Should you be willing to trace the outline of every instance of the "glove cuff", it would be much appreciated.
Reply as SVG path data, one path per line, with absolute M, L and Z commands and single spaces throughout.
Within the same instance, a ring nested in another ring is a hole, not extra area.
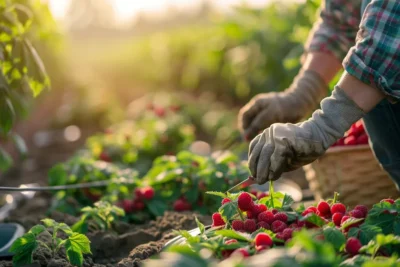
M 339 86 L 336 86 L 330 97 L 324 99 L 321 103 L 321 109 L 314 112 L 310 120 L 314 120 L 318 127 L 313 128 L 316 130 L 313 134 L 322 135 L 320 140 L 323 140 L 323 146 L 326 150 L 337 140 L 342 137 L 347 130 L 357 121 L 362 118 L 365 114 L 363 110 L 351 99 L 346 94 Z M 304 123 L 310 122 L 308 121 Z

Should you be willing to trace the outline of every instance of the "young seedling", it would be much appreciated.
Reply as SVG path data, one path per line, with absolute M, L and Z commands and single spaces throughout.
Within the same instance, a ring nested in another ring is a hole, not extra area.
M 91 227 L 90 231 L 91 230 L 100 230 L 105 231 L 113 228 L 113 223 L 117 217 L 126 215 L 125 214 L 124 210 L 116 206 L 112 205 L 108 202 L 101 201 L 94 203 L 94 207 L 85 207 L 81 210 L 82 214 L 80 220 L 72 226 L 73 230 L 80 233 L 85 233 L 89 231 L 89 227 Z
M 37 225 L 31 228 L 30 231 L 25 234 L 14 242 L 9 251 L 15 253 L 13 257 L 13 266 L 17 267 L 32 263 L 33 259 L 32 257 L 35 250 L 40 246 L 47 248 L 52 254 L 53 259 L 60 249 L 64 247 L 66 252 L 67 258 L 70 263 L 75 266 L 82 266 L 83 262 L 83 254 L 91 253 L 89 239 L 84 235 L 79 233 L 73 232 L 69 226 L 64 223 L 59 223 L 51 219 L 43 219 L 42 221 L 44 225 Z M 45 242 L 38 238 L 42 233 L 51 237 L 51 241 Z M 66 236 L 66 238 L 62 238 L 61 236 Z M 64 235 L 60 234 L 61 231 Z

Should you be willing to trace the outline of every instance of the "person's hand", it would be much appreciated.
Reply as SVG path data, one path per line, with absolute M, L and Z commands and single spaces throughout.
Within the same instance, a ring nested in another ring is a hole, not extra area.
M 270 93 L 260 94 L 256 96 L 240 110 L 238 118 L 239 123 L 239 127 L 243 133 L 246 139 L 250 140 L 252 138 L 262 130 L 277 122 L 288 122 L 295 123 L 317 108 L 318 104 L 327 93 L 327 86 L 315 71 L 306 70 L 298 75 L 295 79 L 292 86 L 283 92 L 277 93 L 274 92 Z
M 342 89 L 337 86 L 331 97 L 324 99 L 321 103 L 321 109 L 314 112 L 312 118 L 304 122 L 296 124 L 285 124 L 279 123 L 273 124 L 252 140 L 249 150 L 249 167 L 253 177 L 255 177 L 258 183 L 262 184 L 270 180 L 275 180 L 279 178 L 283 172 L 291 171 L 312 162 L 325 153 L 326 150 L 349 129 L 352 124 L 361 118 L 364 114 L 363 110 L 356 105 L 346 94 Z

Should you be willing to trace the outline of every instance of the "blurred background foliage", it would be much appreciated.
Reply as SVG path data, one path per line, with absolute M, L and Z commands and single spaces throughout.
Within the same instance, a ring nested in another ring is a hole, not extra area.
M 55 20 L 49 6 L 61 4 L 56 0 L 0 0 L 9 5 L 19 5 L 30 15 L 25 18 L 19 15 L 18 20 L 29 30 L 24 35 L 36 49 L 47 70 L 46 82 L 51 81 L 51 90 L 39 96 L 36 102 L 32 102 L 32 92 L 24 92 L 20 99 L 26 99 L 27 109 L 34 103 L 32 113 L 22 127 L 15 126 L 14 130 L 26 139 L 29 146 L 35 132 L 45 129 L 62 129 L 73 124 L 83 131 L 88 128 L 89 134 L 131 117 L 139 109 L 138 100 L 146 96 L 157 104 L 162 99 L 184 106 L 184 112 L 190 115 L 191 121 L 196 127 L 196 138 L 212 143 L 228 137 L 236 128 L 236 117 L 238 109 L 256 94 L 271 91 L 281 91 L 288 87 L 300 67 L 300 58 L 303 52 L 303 44 L 317 16 L 320 0 L 289 1 L 270 1 L 263 7 L 254 7 L 243 4 L 227 10 L 218 9 L 209 0 L 197 1 L 198 5 L 188 10 L 169 7 L 163 17 L 152 17 L 143 12 L 122 27 L 117 23 L 118 17 L 111 0 L 70 0 L 62 21 Z M 4 46 L 7 40 L 1 39 L 0 43 Z M 5 20 L 1 18 L 2 26 Z

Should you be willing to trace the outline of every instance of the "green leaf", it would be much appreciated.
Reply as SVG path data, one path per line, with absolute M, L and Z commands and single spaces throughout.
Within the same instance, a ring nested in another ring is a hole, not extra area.
M 0 169 L 1 171 L 5 171 L 9 169 L 12 166 L 13 162 L 12 158 L 11 157 L 6 151 L 1 148 L 0 149 Z
M 205 230 L 204 224 L 203 224 L 199 221 L 197 217 L 195 217 L 195 220 L 197 225 L 200 230 L 201 234 L 204 234 Z
M 83 262 L 83 256 L 82 252 L 78 247 L 70 246 L 67 247 L 67 245 L 69 241 L 67 239 L 67 241 L 65 244 L 67 257 L 69 262 L 73 265 L 76 266 L 82 266 Z
M 225 221 L 229 221 L 230 220 L 238 213 L 238 208 L 237 203 L 236 201 L 232 201 L 222 205 L 219 209 L 220 214 L 221 212 L 222 217 L 224 217 Z
M 215 231 L 215 235 L 218 235 L 230 238 L 236 239 L 241 241 L 252 242 L 251 238 L 247 235 L 245 234 L 239 233 L 233 230 L 223 229 L 224 230 L 219 230 Z
M 218 196 L 222 198 L 226 198 L 228 197 L 225 193 L 214 191 L 207 191 L 206 194 Z
M 347 228 L 352 225 L 357 224 L 365 219 L 361 218 L 350 218 L 346 220 L 341 226 L 341 228 L 342 230 Z
M 15 240 L 11 247 L 9 251 L 15 253 L 13 257 L 13 266 L 17 267 L 26 265 L 32 263 L 32 254 L 37 247 L 38 245 L 34 234 L 28 232 L 19 238 Z
M 17 134 L 13 134 L 13 140 L 19 153 L 22 157 L 24 157 L 28 154 L 27 153 L 28 150 L 24 140 L 18 135 Z
M 322 218 L 317 215 L 313 213 L 309 213 L 311 214 L 308 214 L 300 220 L 302 221 L 306 221 L 311 223 L 315 225 L 316 226 L 321 227 L 327 223 L 322 219 Z
M 67 173 L 64 168 L 64 165 L 62 164 L 58 164 L 53 167 L 52 167 L 48 173 L 49 181 L 49 185 L 54 186 L 59 185 L 63 185 L 67 184 Z
M 382 229 L 376 226 L 365 224 L 363 224 L 359 227 L 354 227 L 350 229 L 348 233 L 348 237 L 354 237 L 358 238 L 363 245 L 367 245 L 369 241 L 374 239 L 376 235 L 382 233 Z
M 323 233 L 326 241 L 330 242 L 334 247 L 337 251 L 339 251 L 346 241 L 346 239 L 344 235 L 339 229 L 332 227 L 328 227 L 323 230 Z
M 162 216 L 164 213 L 168 208 L 167 204 L 161 200 L 153 199 L 145 204 L 147 205 L 147 206 L 151 213 L 155 216 Z
M 47 229 L 42 225 L 35 225 L 37 226 L 33 226 L 30 230 L 29 233 L 31 233 L 35 235 L 36 236 L 37 236 L 41 233 Z
M 63 223 L 59 223 L 57 227 L 57 229 L 60 229 L 61 230 L 69 236 L 73 234 L 73 232 L 69 226 L 67 224 Z
M 58 224 L 55 220 L 47 218 L 41 220 L 43 223 L 47 228 L 54 227 L 58 226 Z
M 282 207 L 283 209 L 287 209 L 291 207 L 291 206 L 294 202 L 294 200 L 290 195 L 286 194 L 285 193 L 282 203 Z
M 11 129 L 16 118 L 16 115 L 12 103 L 8 98 L 2 99 L 0 97 L 0 130 L 4 133 L 2 134 L 7 134 Z
M 83 218 L 82 217 L 79 221 L 74 224 L 71 228 L 74 232 L 83 233 L 81 234 L 86 234 L 88 231 L 88 225 L 85 219 Z
M 66 243 L 66 248 L 71 247 L 77 248 L 84 254 L 89 254 L 91 253 L 90 246 L 90 242 L 88 238 L 84 235 L 79 233 L 74 233 L 68 237 L 68 241 Z

